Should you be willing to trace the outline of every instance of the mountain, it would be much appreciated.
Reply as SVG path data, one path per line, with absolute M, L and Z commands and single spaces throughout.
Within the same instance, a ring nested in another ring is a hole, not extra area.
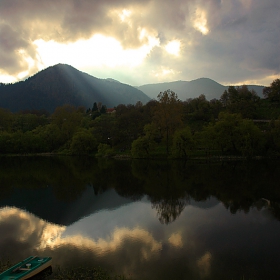
M 54 111 L 56 107 L 66 104 L 70 104 L 76 106 L 84 106 L 87 108 L 91 108 L 94 102 L 101 102 L 109 108 L 122 104 L 135 104 L 138 100 L 145 104 L 151 99 L 141 91 L 131 86 L 124 84 L 112 79 L 99 79 L 78 70 L 71 66 L 64 64 L 57 64 L 39 72 L 33 76 L 23 81 L 12 84 L 0 84 L 0 107 L 8 109 L 13 112 L 23 110 L 44 109 L 50 112 Z
M 228 86 L 224 86 L 208 78 L 200 78 L 195 80 L 189 81 L 177 81 L 165 83 L 151 84 L 144 85 L 137 87 L 152 99 L 156 99 L 159 93 L 169 89 L 173 91 L 177 94 L 179 99 L 183 101 L 190 98 L 195 98 L 202 94 L 204 94 L 207 100 L 210 100 L 215 98 L 218 99 L 220 98 L 224 91 L 228 89 Z M 262 97 L 262 92 L 263 86 L 248 85 L 248 89 L 250 90 L 254 89 L 259 96 Z

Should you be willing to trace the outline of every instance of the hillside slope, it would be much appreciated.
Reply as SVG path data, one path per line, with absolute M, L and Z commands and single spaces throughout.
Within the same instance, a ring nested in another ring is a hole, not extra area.
M 0 107 L 9 109 L 13 112 L 24 110 L 44 109 L 50 112 L 54 111 L 56 107 L 66 104 L 70 104 L 76 106 L 84 106 L 87 108 L 92 107 L 94 102 L 101 102 L 108 107 L 113 107 L 119 104 L 135 104 L 138 100 L 145 104 L 151 99 L 138 89 L 111 79 L 99 79 L 78 70 L 71 66 L 63 64 L 58 64 L 41 71 L 24 81 L 7 85 L 1 84 L 0 89 Z
M 179 99 L 183 101 L 190 98 L 195 98 L 202 94 L 204 94 L 207 100 L 210 100 L 215 98 L 218 99 L 220 98 L 224 91 L 228 89 L 228 86 L 224 86 L 210 79 L 206 78 L 200 78 L 195 80 L 189 81 L 177 81 L 165 83 L 151 84 L 144 85 L 137 87 L 152 99 L 156 99 L 158 94 L 168 89 L 172 90 L 177 94 Z M 262 97 L 262 92 L 263 86 L 257 86 L 252 85 L 248 86 L 249 90 L 254 89 L 259 96 Z

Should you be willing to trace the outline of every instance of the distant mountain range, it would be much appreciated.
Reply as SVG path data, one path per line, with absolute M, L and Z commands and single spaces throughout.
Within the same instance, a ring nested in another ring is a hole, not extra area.
M 134 87 L 120 82 L 110 78 L 106 79 L 99 79 L 88 74 L 82 72 L 69 65 L 63 64 L 57 64 L 41 71 L 24 81 L 18 82 L 14 84 L 0 84 L 0 108 L 6 108 L 13 112 L 17 112 L 23 110 L 46 110 L 52 113 L 56 107 L 66 104 L 70 104 L 76 106 L 84 106 L 87 108 L 92 108 L 94 102 L 100 102 L 108 108 L 116 106 L 120 104 L 135 104 L 140 100 L 143 104 L 147 103 L 150 99 L 156 99 L 159 93 L 169 89 L 175 92 L 182 101 L 184 101 L 190 98 L 195 98 L 202 94 L 206 95 L 206 100 L 219 99 L 228 86 L 224 86 L 208 78 L 202 78 L 191 81 L 177 81 L 166 83 L 151 84 Z M 261 98 L 263 86 L 259 86 L 249 85 L 249 90 L 254 89 Z
M 208 78 L 200 78 L 195 80 L 189 81 L 177 81 L 164 83 L 150 84 L 144 85 L 137 87 L 140 90 L 153 99 L 156 99 L 159 93 L 169 89 L 175 92 L 180 100 L 184 101 L 190 98 L 195 98 L 202 94 L 204 94 L 207 100 L 215 99 L 219 99 L 224 92 L 224 91 L 228 89 L 228 86 L 224 86 Z M 265 86 L 248 85 L 249 90 L 254 89 L 257 94 L 261 97 L 263 97 L 262 91 Z
M 92 108 L 94 102 L 100 102 L 110 108 L 122 104 L 135 104 L 138 100 L 145 104 L 151 99 L 138 89 L 129 85 L 121 83 L 112 79 L 99 79 L 78 70 L 69 65 L 59 64 L 41 71 L 26 80 L 14 84 L 0 85 L 0 107 L 9 109 L 10 111 L 15 112 L 22 110 L 35 110 L 44 109 L 50 112 L 54 111 L 56 107 L 66 104 L 70 104 L 76 106 L 84 106 L 87 108 Z

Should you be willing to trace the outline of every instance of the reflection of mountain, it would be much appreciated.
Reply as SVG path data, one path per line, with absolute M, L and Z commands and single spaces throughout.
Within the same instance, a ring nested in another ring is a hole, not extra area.
M 268 163 L 259 161 L 247 163 L 238 162 L 229 162 L 221 164 L 193 164 L 192 162 L 168 161 L 112 161 L 107 166 L 103 165 L 91 158 L 51 157 L 2 157 L 0 163 L 0 206 L 14 206 L 27 210 L 44 219 L 55 223 L 68 225 L 83 217 L 100 210 L 116 208 L 132 201 L 136 201 L 146 197 L 157 210 L 160 221 L 165 223 L 173 221 L 183 214 L 187 204 L 200 208 L 204 207 L 208 208 L 215 205 L 219 200 L 232 213 L 242 211 L 247 213 L 261 198 L 265 197 L 273 203 L 280 202 L 279 182 L 280 178 L 280 163 L 271 161 Z M 278 207 L 274 207 L 275 216 L 279 217 Z M 212 197 L 216 197 L 214 201 L 208 201 Z
M 253 209 L 246 215 L 239 212 L 235 215 L 231 214 L 220 204 L 210 209 L 202 209 L 187 206 L 178 219 L 169 226 L 159 224 L 149 203 L 135 202 L 112 211 L 104 211 L 91 215 L 68 227 L 56 225 L 45 221 L 30 213 L 14 207 L 0 208 L 0 248 L 1 256 L 16 261 L 22 259 L 27 255 L 44 255 L 53 256 L 53 265 L 71 269 L 84 265 L 90 267 L 101 267 L 113 272 L 122 274 L 136 280 L 149 279 L 158 280 L 183 279 L 224 279 L 226 274 L 232 279 L 243 279 L 245 274 L 246 279 L 279 279 L 278 261 L 280 256 L 279 247 L 280 223 L 268 217 L 264 212 Z
M 9 197 L 0 201 L 0 207 L 10 206 L 20 208 L 32 213 L 49 222 L 62 225 L 69 225 L 82 218 L 96 212 L 107 209 L 111 210 L 132 202 L 132 200 L 119 196 L 112 188 L 103 193 L 96 196 L 93 189 L 89 186 L 75 201 L 67 202 L 61 201 L 56 198 L 53 193 L 51 187 L 47 188 L 29 190 L 31 189 L 15 189 Z

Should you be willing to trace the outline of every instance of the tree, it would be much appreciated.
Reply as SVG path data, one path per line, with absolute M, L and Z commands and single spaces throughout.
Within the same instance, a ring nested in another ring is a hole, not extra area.
M 157 139 L 157 131 L 156 127 L 154 123 L 151 123 L 144 126 L 144 131 L 145 135 L 138 138 L 132 142 L 132 146 L 131 151 L 132 156 L 136 158 L 149 158 L 150 156 L 150 152 L 154 150 L 155 144 L 155 139 Z
M 264 146 L 264 138 L 262 133 L 258 127 L 254 125 L 253 120 L 242 119 L 241 114 L 231 114 L 224 112 L 219 114 L 218 120 L 215 124 L 211 124 L 205 128 L 202 134 L 204 142 L 208 148 L 213 149 L 218 148 L 224 153 L 234 155 L 238 154 L 243 156 L 250 157 L 261 153 Z
M 115 155 L 113 154 L 115 154 L 113 150 L 110 146 L 111 145 L 100 143 L 98 146 L 98 151 L 96 155 L 96 157 L 111 157 Z
M 12 127 L 13 119 L 14 119 L 14 115 L 9 111 L 5 109 L 0 108 L 0 131 L 11 131 Z
M 222 95 L 220 99 L 221 102 L 226 109 L 231 113 L 239 113 L 241 114 L 243 118 L 251 118 L 255 117 L 257 105 L 259 104 L 260 98 L 253 89 L 250 91 L 246 85 L 242 85 L 244 86 L 238 87 L 230 86 Z
M 142 136 L 137 139 L 133 141 L 132 145 L 131 152 L 132 157 L 137 158 L 149 158 L 150 155 L 151 143 L 148 138 L 147 136 Z
M 52 119 L 52 123 L 57 125 L 61 131 L 62 134 L 65 142 L 71 139 L 73 135 L 77 129 L 81 124 L 81 122 L 83 114 L 77 110 L 74 106 L 70 105 L 63 105 L 65 106 L 57 107 L 55 111 L 52 115 L 51 117 Z
M 270 140 L 269 143 L 269 149 L 273 150 L 274 154 L 276 150 L 277 154 L 278 153 L 280 152 L 280 118 L 277 120 L 275 120 L 271 121 L 270 125 L 270 129 L 268 133 L 268 140 Z
M 205 121 L 209 121 L 211 117 L 210 104 L 206 99 L 205 95 L 201 94 L 198 98 L 190 99 L 189 99 L 183 103 L 184 107 L 184 118 L 187 120 L 193 120 L 195 121 L 200 120 Z
M 100 114 L 105 114 L 107 112 L 107 108 L 106 105 L 102 105 L 100 109 Z
M 186 127 L 182 129 L 176 131 L 174 135 L 173 140 L 172 154 L 176 157 L 183 158 L 187 158 L 188 152 L 190 150 L 194 147 L 194 142 L 190 127 Z
M 92 108 L 92 112 L 98 112 L 98 109 L 97 104 L 95 101 Z
M 255 125 L 254 124 L 252 120 L 244 119 L 243 119 L 238 128 L 238 132 L 239 136 L 237 139 L 236 147 L 239 153 L 248 158 L 250 158 L 256 155 L 260 155 L 260 153 L 262 153 L 264 146 L 264 136 L 260 129 Z
M 175 93 L 170 90 L 166 90 L 168 91 L 160 92 L 157 97 L 158 101 L 155 107 L 154 116 L 154 120 L 156 124 L 165 138 L 166 142 L 166 153 L 168 156 L 169 152 L 170 138 L 171 138 L 176 129 L 182 125 L 182 104 Z
M 85 155 L 93 153 L 96 149 L 97 151 L 97 141 L 96 139 L 90 131 L 85 129 L 82 129 L 75 133 L 72 139 L 70 147 L 70 151 L 72 154 L 79 155 Z
M 275 79 L 270 85 L 270 87 L 266 87 L 263 89 L 263 93 L 264 97 L 268 99 L 272 102 L 276 102 L 279 103 L 280 101 L 280 79 Z

